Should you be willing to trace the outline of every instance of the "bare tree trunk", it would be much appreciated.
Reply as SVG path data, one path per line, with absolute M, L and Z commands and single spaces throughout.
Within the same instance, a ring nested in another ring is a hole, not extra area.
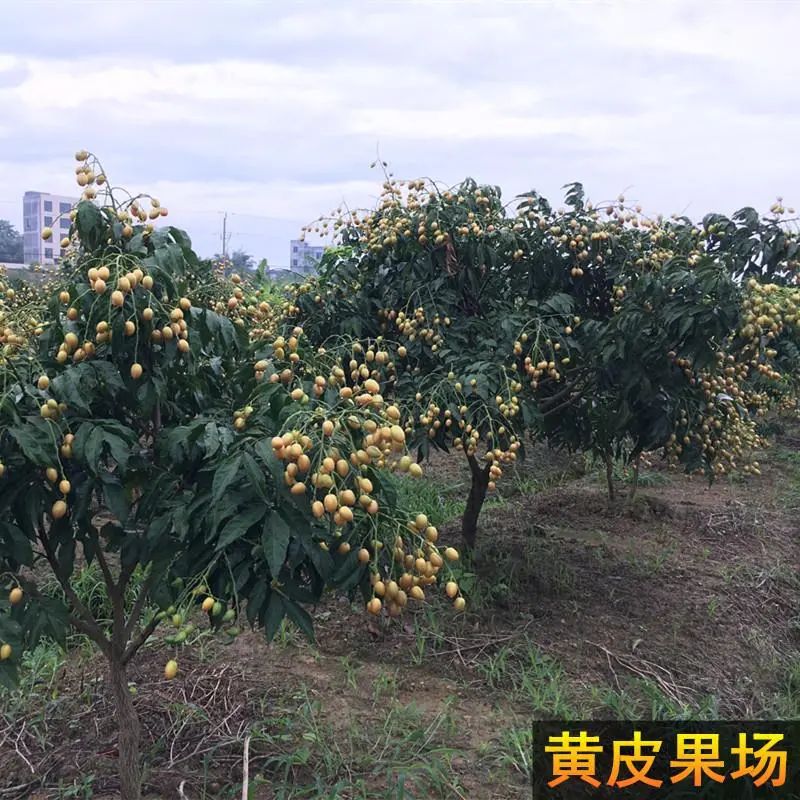
M 606 477 L 608 494 L 608 499 L 612 502 L 615 498 L 615 490 L 613 478 L 613 459 L 610 453 L 605 454 Z
M 120 782 L 120 792 L 121 800 L 140 800 L 142 779 L 139 750 L 140 742 L 140 723 L 128 685 L 126 667 L 119 658 L 114 657 L 109 664 L 109 670 L 112 693 L 114 700 L 119 735 L 118 742 L 119 757 L 118 762 L 118 771 Z
M 471 486 L 462 520 L 462 536 L 464 547 L 467 551 L 473 550 L 475 546 L 477 537 L 477 525 L 480 512 L 486 497 L 488 487 L 490 464 L 482 468 L 474 456 L 467 455 L 472 477 Z

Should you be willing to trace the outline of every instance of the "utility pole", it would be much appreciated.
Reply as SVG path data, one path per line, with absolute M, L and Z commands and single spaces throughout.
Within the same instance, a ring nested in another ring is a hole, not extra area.
M 227 223 L 227 212 L 225 212 L 223 217 L 222 240 L 222 255 L 225 259 L 227 252 L 227 235 L 226 231 Z

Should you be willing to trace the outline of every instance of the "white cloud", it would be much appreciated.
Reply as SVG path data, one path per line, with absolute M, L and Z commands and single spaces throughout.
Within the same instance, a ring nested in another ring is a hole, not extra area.
M 82 146 L 97 151 L 114 179 L 135 189 L 154 189 L 171 211 L 170 220 L 186 225 L 203 254 L 218 247 L 219 211 L 238 212 L 240 244 L 276 263 L 285 261 L 288 239 L 302 224 L 345 199 L 359 206 L 378 191 L 380 179 L 366 168 L 377 150 L 404 176 L 429 175 L 451 182 L 469 174 L 513 192 L 535 187 L 558 199 L 560 185 L 579 178 L 593 197 L 611 197 L 628 185 L 653 211 L 731 209 L 745 203 L 762 206 L 799 183 L 800 171 L 794 150 L 798 132 L 795 32 L 800 22 L 800 3 L 680 2 L 529 3 L 491 2 L 188 3 L 175 1 L 132 6 L 126 3 L 61 3 L 58 26 L 38 26 L 37 4 L 16 4 L 5 11 L 9 33 L 0 49 L 0 212 L 19 224 L 22 192 L 32 188 L 73 193 L 71 153 Z

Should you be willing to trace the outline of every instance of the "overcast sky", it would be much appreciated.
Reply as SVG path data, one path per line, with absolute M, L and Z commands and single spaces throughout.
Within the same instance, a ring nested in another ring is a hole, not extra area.
M 622 192 L 654 213 L 680 211 L 698 217 L 710 210 L 728 212 L 747 204 L 765 210 L 778 195 L 800 206 L 800 47 L 800 2 L 794 1 L 500 2 L 261 2 L 150 0 L 89 2 L 0 0 L 0 214 L 21 228 L 22 194 L 27 189 L 75 194 L 73 151 L 84 147 L 98 154 L 114 183 L 155 194 L 169 210 L 172 223 L 188 230 L 201 256 L 219 252 L 222 212 L 227 210 L 231 249 L 242 248 L 276 266 L 288 264 L 288 243 L 304 224 L 344 201 L 353 206 L 371 205 L 382 180 L 369 166 L 378 149 L 398 177 L 429 176 L 450 184 L 468 176 L 501 186 L 507 196 L 534 188 L 558 202 L 564 183 L 582 180 L 591 199 L 605 200 Z

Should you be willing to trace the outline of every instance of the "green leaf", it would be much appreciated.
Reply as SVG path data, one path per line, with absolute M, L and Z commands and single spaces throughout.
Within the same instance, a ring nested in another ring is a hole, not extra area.
M 291 536 L 291 529 L 278 511 L 272 510 L 265 519 L 261 542 L 270 571 L 273 577 L 278 576 L 284 563 Z
M 267 641 L 272 641 L 278 631 L 286 613 L 286 609 L 283 597 L 278 592 L 272 591 L 262 621 L 264 629 L 264 633 Z
M 103 485 L 103 495 L 106 506 L 116 518 L 124 525 L 128 518 L 129 512 L 129 505 L 125 490 L 117 477 L 112 473 L 106 472 L 102 472 L 100 478 Z
M 265 513 L 265 507 L 259 505 L 255 505 L 236 515 L 225 525 L 219 536 L 215 549 L 218 551 L 223 549 L 245 535 L 255 524 L 261 520 Z
M 286 614 L 306 636 L 312 643 L 315 639 L 313 625 L 311 617 L 306 610 L 296 603 L 288 598 L 284 597 L 284 605 Z
M 216 504 L 239 477 L 239 472 L 241 465 L 241 455 L 236 455 L 218 467 L 214 475 L 212 487 L 212 504 Z

